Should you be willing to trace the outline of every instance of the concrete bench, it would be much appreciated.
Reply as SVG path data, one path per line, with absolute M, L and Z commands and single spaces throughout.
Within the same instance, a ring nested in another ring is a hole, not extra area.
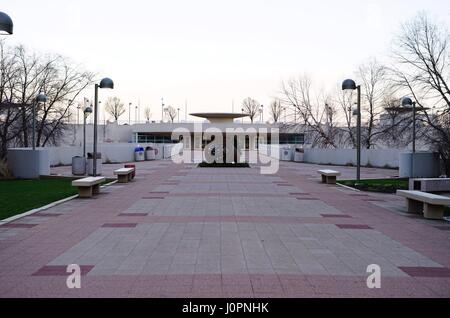
M 444 208 L 446 205 L 450 205 L 450 197 L 447 197 L 428 193 L 419 191 L 398 190 L 397 195 L 401 196 L 406 198 L 407 202 L 407 208 L 409 213 L 423 213 L 424 217 L 428 219 L 434 219 L 439 220 L 443 218 L 444 214 Z
M 409 184 L 409 190 L 415 190 L 425 192 L 450 192 L 450 178 L 419 178 L 415 179 L 410 179 Z
M 88 198 L 100 193 L 100 184 L 104 182 L 107 179 L 104 177 L 87 177 L 85 178 L 72 181 L 72 186 L 78 187 L 79 195 L 79 197 L 84 198 Z
M 338 176 L 342 175 L 341 174 L 340 172 L 332 170 L 318 170 L 320 171 L 316 171 L 322 176 L 322 183 L 332 184 L 336 184 L 337 175 Z
M 118 182 L 121 183 L 127 183 L 132 180 L 133 176 L 134 168 L 121 168 L 114 171 L 114 175 L 117 175 L 118 177 Z

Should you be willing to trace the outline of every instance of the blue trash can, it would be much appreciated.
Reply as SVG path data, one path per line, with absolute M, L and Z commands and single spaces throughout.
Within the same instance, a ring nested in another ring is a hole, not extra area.
M 143 147 L 137 146 L 139 147 L 136 147 L 134 152 L 135 154 L 135 161 L 145 161 L 145 152 Z

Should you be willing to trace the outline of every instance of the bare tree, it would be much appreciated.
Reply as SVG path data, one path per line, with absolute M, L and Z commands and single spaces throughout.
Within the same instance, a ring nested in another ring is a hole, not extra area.
M 368 62 L 360 66 L 358 72 L 358 76 L 361 82 L 362 90 L 362 119 L 363 123 L 362 136 L 362 145 L 367 149 L 373 148 L 376 142 L 376 138 L 383 133 L 377 124 L 380 115 L 385 112 L 384 105 L 384 97 L 391 94 L 388 91 L 391 86 L 389 82 L 387 68 L 379 63 L 376 59 L 373 59 Z
M 244 112 L 244 113 L 248 114 L 249 117 L 252 123 L 254 122 L 254 119 L 258 113 L 260 108 L 260 106 L 259 102 L 249 97 L 245 99 L 244 100 L 242 104 L 242 108 Z
M 33 104 L 37 95 L 40 91 L 47 96 L 47 102 L 36 107 L 36 146 L 45 146 L 49 144 L 56 144 L 64 132 L 70 113 L 72 102 L 84 89 L 92 83 L 93 74 L 82 70 L 67 59 L 58 55 L 39 55 L 35 53 L 30 53 L 22 46 L 10 48 L 5 46 L 4 42 L 1 42 L 1 68 L 0 101 L 3 105 L 0 109 L 0 138 L 1 142 L 0 157 L 4 157 L 8 146 L 29 146 L 32 127 L 31 122 Z
M 167 106 L 165 110 L 168 117 L 169 117 L 171 123 L 172 121 L 172 124 L 177 116 L 177 109 L 172 106 L 168 105 L 170 106 Z
M 304 75 L 294 79 L 294 78 L 282 83 L 281 94 L 281 98 L 282 104 L 289 108 L 294 110 L 300 117 L 301 123 L 306 129 L 306 133 L 310 135 L 312 147 L 317 146 L 327 148 L 329 147 L 336 148 L 338 144 L 336 139 L 341 132 L 339 128 L 336 124 L 336 106 L 328 96 L 324 96 L 313 92 L 311 79 L 308 76 Z
M 397 85 L 416 101 L 418 107 L 427 107 L 436 109 L 436 114 L 431 114 L 427 111 L 424 112 L 423 121 L 427 128 L 424 135 L 435 151 L 439 152 L 444 163 L 445 173 L 450 176 L 450 127 L 448 119 L 450 112 L 450 64 L 449 60 L 450 54 L 449 44 L 450 36 L 449 32 L 445 27 L 431 21 L 425 13 L 420 13 L 417 17 L 402 26 L 402 30 L 396 39 L 394 53 L 396 65 L 393 69 Z
M 126 111 L 124 104 L 119 97 L 109 97 L 106 102 L 105 105 L 105 111 L 115 119 L 116 123 L 122 114 L 123 115 Z
M 151 109 L 150 107 L 145 107 L 144 110 L 144 116 L 147 122 L 150 122 L 151 116 L 152 116 Z
M 269 107 L 269 111 L 270 115 L 275 123 L 279 122 L 279 121 L 281 118 L 283 109 L 281 105 L 281 101 L 279 100 L 274 100 L 270 103 Z

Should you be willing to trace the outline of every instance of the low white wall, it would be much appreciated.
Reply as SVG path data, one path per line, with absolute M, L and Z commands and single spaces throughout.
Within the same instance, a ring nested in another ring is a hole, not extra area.
M 356 150 L 352 149 L 305 149 L 304 158 L 304 162 L 320 164 L 345 165 L 356 165 Z M 361 164 L 364 166 L 368 166 L 384 168 L 399 168 L 399 160 L 400 150 L 394 149 L 385 150 L 377 149 L 363 149 L 361 152 Z
M 98 150 L 102 155 L 102 163 L 109 163 L 134 162 L 134 150 L 137 146 L 137 144 L 129 143 L 113 143 L 109 144 L 105 143 L 100 143 L 98 146 Z M 50 163 L 52 166 L 57 165 L 71 165 L 73 156 L 82 156 L 83 147 L 75 146 L 62 146 L 60 147 L 50 147 L 44 148 L 49 150 Z M 165 159 L 170 158 L 172 147 L 176 144 L 139 144 L 139 146 L 144 147 L 150 146 L 157 149 L 156 159 Z M 93 148 L 91 144 L 87 144 L 86 148 L 86 152 L 92 152 Z
M 309 163 L 331 165 L 356 165 L 356 149 L 327 149 L 305 148 L 304 151 L 304 162 Z M 380 149 L 362 149 L 361 154 L 361 164 L 364 166 L 369 166 L 383 168 L 399 168 L 399 156 L 402 151 L 397 149 L 382 150 Z M 296 145 L 271 145 L 272 149 L 278 150 L 281 161 L 293 160 Z M 264 152 L 267 151 L 267 145 L 260 144 L 260 150 Z M 284 153 L 286 149 L 289 149 L 289 153 L 286 157 Z M 273 151 L 271 156 L 274 157 Z

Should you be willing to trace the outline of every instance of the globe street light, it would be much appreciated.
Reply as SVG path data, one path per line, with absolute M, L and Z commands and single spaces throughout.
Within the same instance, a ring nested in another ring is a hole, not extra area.
M 357 108 L 356 112 L 357 118 L 357 173 L 357 181 L 360 181 L 360 177 L 361 157 L 361 86 L 356 84 L 352 79 L 346 79 L 342 84 L 342 90 L 345 91 L 350 91 L 357 90 Z
M 5 35 L 12 35 L 13 33 L 13 22 L 12 20 L 6 13 L 0 12 L 0 34 Z
M 100 82 L 100 84 L 95 84 L 95 93 L 94 114 L 94 135 L 93 156 L 93 175 L 95 178 L 97 171 L 97 167 L 96 163 L 97 155 L 97 131 L 98 103 L 98 91 L 99 87 L 101 89 L 106 88 L 113 89 L 114 87 L 114 82 L 109 78 L 103 78 Z
M 38 104 L 45 103 L 47 100 L 47 96 L 42 93 L 40 93 L 36 98 L 34 103 L 33 104 L 32 124 L 32 149 L 35 150 L 36 144 L 35 138 L 36 124 L 36 105 Z

